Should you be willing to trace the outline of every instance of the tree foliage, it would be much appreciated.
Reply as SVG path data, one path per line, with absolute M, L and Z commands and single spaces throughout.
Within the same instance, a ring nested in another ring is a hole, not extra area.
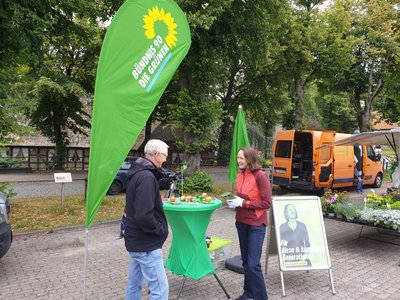
M 177 104 L 172 96 L 180 90 L 187 90 L 187 94 L 198 101 L 205 99 L 214 99 L 219 101 L 223 107 L 222 114 L 215 116 L 223 120 L 219 131 L 211 133 L 219 138 L 218 145 L 219 160 L 225 162 L 230 148 L 233 119 L 237 112 L 238 105 L 242 104 L 251 122 L 264 125 L 267 118 L 271 127 L 277 120 L 282 108 L 288 105 L 288 99 L 286 93 L 282 91 L 279 79 L 274 73 L 274 57 L 278 57 L 279 47 L 273 44 L 274 26 L 283 15 L 280 9 L 279 1 L 269 1 L 267 6 L 264 1 L 210 1 L 205 4 L 201 1 L 181 1 L 180 5 L 186 13 L 190 25 L 192 36 L 192 45 L 188 55 L 175 78 L 174 84 L 170 86 L 160 106 L 167 102 L 171 111 L 180 107 L 174 108 Z M 195 110 L 189 115 L 202 114 L 199 110 Z
M 56 143 L 58 162 L 58 167 L 62 167 L 65 149 L 68 144 L 68 132 L 81 131 L 82 127 L 89 126 L 88 118 L 82 118 L 85 114 L 79 97 L 93 93 L 97 62 L 105 29 L 102 22 L 108 20 L 122 2 L 122 0 L 85 1 L 81 0 L 30 1 L 17 0 L 1 2 L 0 26 L 1 30 L 0 73 L 1 80 L 0 87 L 0 103 L 2 120 L 0 124 L 1 134 L 0 138 L 7 142 L 9 133 L 23 134 L 12 107 L 19 103 L 28 104 L 20 109 L 19 114 L 25 112 L 32 117 L 31 123 L 52 141 Z
M 81 101 L 81 97 L 85 96 L 85 92 L 79 84 L 68 81 L 58 83 L 46 77 L 42 77 L 36 83 L 33 90 L 30 94 L 33 100 L 37 102 L 36 108 L 30 115 L 32 124 L 53 142 L 56 144 L 56 168 L 59 169 L 63 167 L 65 155 L 66 147 L 68 145 L 70 132 L 84 134 L 83 127 L 89 127 L 88 116 L 83 110 L 83 106 Z
M 358 124 L 362 132 L 370 128 L 371 114 L 374 102 L 382 95 L 385 89 L 385 81 L 390 81 L 392 77 L 399 78 L 400 48 L 400 39 L 398 22 L 399 18 L 399 10 L 396 6 L 396 1 L 376 0 L 371 1 L 363 0 L 356 1 L 340 0 L 336 0 L 332 7 L 332 13 L 341 12 L 345 19 L 349 21 L 346 30 L 341 38 L 347 51 L 342 57 L 348 64 L 336 78 L 334 91 L 341 92 L 345 92 L 349 94 L 351 103 L 356 113 Z
M 177 146 L 183 150 L 185 154 L 184 160 L 188 163 L 187 173 L 191 174 L 195 171 L 199 170 L 200 164 L 200 158 L 198 154 L 203 150 L 215 148 L 217 144 L 217 137 L 216 133 L 220 125 L 220 116 L 222 111 L 221 104 L 217 101 L 211 98 L 206 98 L 201 95 L 190 95 L 187 90 L 182 90 L 176 94 L 176 103 L 167 106 L 171 112 L 171 118 L 174 122 L 170 123 L 177 141 Z

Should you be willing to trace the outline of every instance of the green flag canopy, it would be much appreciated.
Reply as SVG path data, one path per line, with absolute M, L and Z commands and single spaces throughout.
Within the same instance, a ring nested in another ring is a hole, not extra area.
M 86 229 L 90 227 L 105 195 L 118 170 L 137 138 L 176 70 L 190 48 L 190 30 L 184 14 L 176 3 L 171 0 L 126 0 L 114 17 L 106 34 L 101 51 L 97 72 L 92 120 L 86 212 Z
M 234 182 L 238 171 L 237 161 L 236 157 L 238 152 L 240 148 L 249 146 L 249 143 L 246 123 L 244 113 L 241 105 L 239 105 L 238 111 L 235 122 L 233 136 L 230 159 L 229 164 L 228 176 L 229 182 Z

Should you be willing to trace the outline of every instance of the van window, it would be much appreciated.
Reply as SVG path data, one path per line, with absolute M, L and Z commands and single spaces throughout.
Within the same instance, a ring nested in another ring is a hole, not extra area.
M 275 157 L 285 158 L 289 158 L 291 157 L 291 153 L 292 141 L 278 141 L 277 144 L 275 153 Z
M 331 156 L 331 147 L 325 147 L 327 148 L 322 148 L 320 152 L 320 163 L 325 164 L 323 163 L 327 163 L 330 160 Z
M 375 159 L 375 153 L 372 147 L 373 146 L 368 145 L 367 148 L 367 155 L 369 159 L 374 161 Z

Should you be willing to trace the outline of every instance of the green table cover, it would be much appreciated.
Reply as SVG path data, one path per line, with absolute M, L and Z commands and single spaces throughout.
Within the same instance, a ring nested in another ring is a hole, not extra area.
M 208 252 L 205 240 L 206 230 L 210 221 L 211 215 L 213 211 L 222 205 L 220 200 L 214 199 L 212 204 L 202 204 L 198 203 L 191 205 L 185 203 L 175 204 L 164 203 L 164 211 L 172 230 L 173 235 L 172 242 L 168 258 L 164 266 L 175 274 L 182 275 L 198 280 L 206 275 L 214 273 L 214 269 Z

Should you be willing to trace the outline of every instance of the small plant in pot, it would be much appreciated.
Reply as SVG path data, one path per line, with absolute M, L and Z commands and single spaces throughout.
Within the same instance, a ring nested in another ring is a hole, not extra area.
M 346 204 L 344 203 L 337 203 L 334 207 L 333 209 L 335 214 L 336 214 L 336 219 L 341 220 L 345 220 L 344 212 Z
M 361 211 L 360 210 L 359 223 L 363 225 L 374 226 L 374 210 L 370 208 L 368 208 Z
M 347 221 L 352 222 L 353 222 L 354 218 L 358 217 L 360 214 L 360 210 L 358 206 L 354 204 L 350 203 L 343 207 L 343 213 L 347 220 Z
M 336 202 L 337 198 L 337 194 L 333 194 L 335 193 L 331 190 L 328 191 L 328 192 L 324 194 L 325 195 L 321 197 L 322 208 L 324 209 L 327 214 L 329 218 L 334 218 L 335 214 L 334 209 L 337 203 Z

